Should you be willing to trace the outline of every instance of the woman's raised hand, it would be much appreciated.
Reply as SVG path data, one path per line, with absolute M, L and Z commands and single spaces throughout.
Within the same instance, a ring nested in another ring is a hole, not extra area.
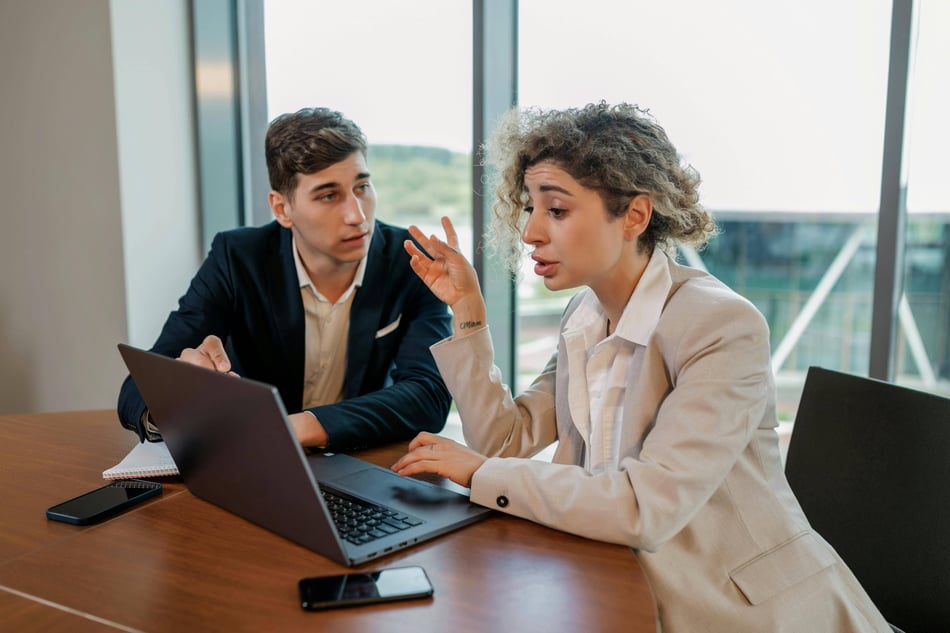
M 446 237 L 445 242 L 434 235 L 427 237 L 415 226 L 409 226 L 409 232 L 425 251 L 408 239 L 404 244 L 405 249 L 410 256 L 410 266 L 435 295 L 452 309 L 455 319 L 456 335 L 461 330 L 483 326 L 485 321 L 485 308 L 476 273 L 473 267 L 459 251 L 457 234 L 451 222 L 446 216 L 441 221 Z

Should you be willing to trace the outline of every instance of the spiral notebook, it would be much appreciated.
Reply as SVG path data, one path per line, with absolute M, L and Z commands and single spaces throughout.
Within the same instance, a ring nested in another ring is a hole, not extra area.
M 143 442 L 135 445 L 127 455 L 116 465 L 102 472 L 104 479 L 123 479 L 144 477 L 167 476 L 178 475 L 179 471 L 164 442 Z

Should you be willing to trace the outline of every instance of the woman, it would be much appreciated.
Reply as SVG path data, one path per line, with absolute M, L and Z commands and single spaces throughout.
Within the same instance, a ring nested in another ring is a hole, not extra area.
M 698 202 L 699 175 L 683 163 L 660 125 L 636 106 L 599 104 L 559 111 L 512 111 L 505 117 L 487 145 L 487 160 L 498 172 L 494 240 L 503 248 L 520 238 L 531 251 L 535 272 L 552 291 L 583 286 L 562 315 L 557 352 L 534 383 L 515 399 L 500 381 L 475 271 L 460 253 L 452 223 L 443 219 L 447 242 L 410 229 L 426 252 L 406 242 L 413 270 L 454 313 L 454 335 L 430 348 L 461 415 L 467 447 L 432 434 L 421 433 L 393 468 L 399 474 L 436 473 L 471 488 L 472 501 L 576 535 L 631 546 L 650 583 L 657 604 L 658 630 L 676 632 L 891 631 L 856 579 L 830 546 L 811 529 L 785 479 L 779 453 L 767 324 L 758 310 L 706 272 L 681 266 L 665 251 L 679 244 L 702 245 L 716 228 Z M 528 458 L 557 440 L 553 463 Z

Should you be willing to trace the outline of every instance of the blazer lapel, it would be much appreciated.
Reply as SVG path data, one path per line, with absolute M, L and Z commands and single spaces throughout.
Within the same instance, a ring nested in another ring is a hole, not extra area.
M 377 223 L 371 240 L 370 249 L 362 286 L 356 291 L 351 308 L 347 350 L 347 364 L 344 381 L 345 398 L 358 396 L 368 367 L 371 354 L 375 344 L 375 333 L 386 298 L 379 295 L 387 291 L 387 273 L 389 262 L 386 254 L 387 238 Z
M 586 375 L 586 345 L 583 331 L 565 331 L 562 335 L 565 345 L 567 369 L 570 377 L 568 392 L 568 405 L 573 423 L 585 443 L 589 445 L 591 428 L 590 411 L 590 399 L 587 386 Z
M 567 325 L 571 317 L 583 301 L 583 292 L 574 296 L 562 316 L 557 355 L 556 392 L 556 415 L 559 442 L 553 460 L 558 463 L 567 463 L 585 466 L 587 462 L 587 445 L 590 424 L 589 407 L 584 369 L 586 356 L 582 333 L 577 331 L 568 331 Z M 576 373 L 580 367 L 581 375 L 571 375 L 572 370 Z M 588 429 L 587 433 L 582 435 L 582 428 Z M 577 382 L 585 383 L 578 387 Z
M 284 397 L 290 409 L 297 410 L 302 406 L 303 390 L 305 332 L 304 315 L 299 283 L 293 253 L 292 233 L 286 229 L 280 229 L 280 235 L 277 246 L 270 254 L 267 268 L 269 277 L 268 281 L 272 292 L 271 317 L 276 325 L 276 329 L 280 344 L 274 354 L 284 354 L 280 364 L 284 367 L 284 377 L 283 384 L 288 386 Z

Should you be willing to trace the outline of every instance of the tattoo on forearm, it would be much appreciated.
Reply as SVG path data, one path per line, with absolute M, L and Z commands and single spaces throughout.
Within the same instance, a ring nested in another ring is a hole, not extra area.
M 478 327 L 482 325 L 482 321 L 462 321 L 459 325 L 459 329 L 468 329 Z

